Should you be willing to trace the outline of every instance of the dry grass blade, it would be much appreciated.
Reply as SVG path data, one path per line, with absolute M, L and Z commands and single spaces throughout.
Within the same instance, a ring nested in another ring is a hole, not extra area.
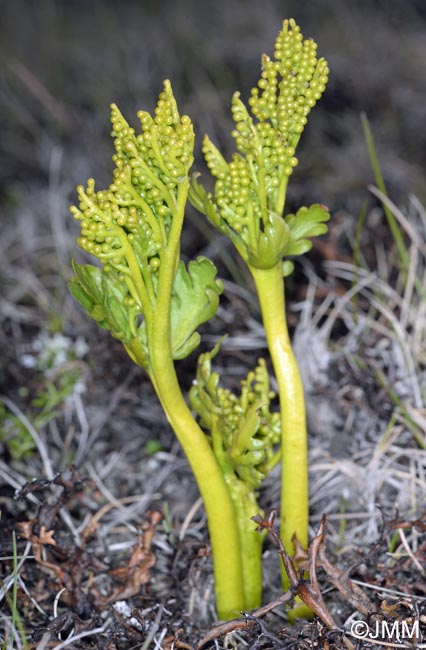
M 105 625 L 95 628 L 91 630 L 85 630 L 77 634 L 72 636 L 56 645 L 53 646 L 53 650 L 62 650 L 67 647 L 72 645 L 78 641 L 84 638 L 104 633 L 106 628 L 106 623 Z M 51 648 L 51 644 L 46 645 L 46 643 L 42 641 L 41 643 L 36 646 L 36 650 L 43 650 L 47 647 Z

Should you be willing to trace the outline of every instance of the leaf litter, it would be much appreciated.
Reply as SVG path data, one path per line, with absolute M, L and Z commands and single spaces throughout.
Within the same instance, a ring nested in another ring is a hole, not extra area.
M 17 578 L 19 610 L 29 629 L 25 648 L 91 648 L 111 650 L 136 647 L 180 648 L 188 650 L 229 647 L 230 639 L 234 647 L 263 648 L 337 648 L 374 647 L 364 641 L 362 646 L 350 633 L 350 623 L 356 615 L 366 620 L 372 635 L 376 621 L 417 620 L 419 635 L 426 634 L 426 584 L 424 577 L 426 542 L 424 538 L 414 551 L 410 546 L 414 536 L 426 532 L 426 515 L 412 520 L 396 516 L 391 520 L 383 522 L 379 538 L 370 548 L 351 553 L 352 562 L 347 557 L 337 566 L 326 549 L 326 516 L 322 517 L 321 524 L 307 551 L 298 547 L 294 559 L 288 555 L 274 527 L 276 511 L 271 511 L 266 518 L 259 515 L 253 518 L 260 531 L 266 531 L 272 547 L 277 548 L 290 580 L 290 589 L 254 612 L 245 612 L 234 620 L 205 629 L 194 630 L 188 635 L 188 617 L 182 614 L 185 605 L 169 593 L 158 595 L 154 588 L 156 559 L 162 548 L 153 546 L 153 541 L 162 528 L 162 514 L 158 511 L 148 512 L 133 544 L 114 563 L 105 554 L 105 539 L 99 544 L 103 517 L 110 508 L 100 504 L 102 499 L 93 480 L 81 474 L 75 466 L 69 466 L 50 480 L 34 480 L 24 485 L 14 497 L 19 503 L 35 496 L 38 504 L 32 517 L 15 523 L 19 555 L 22 559 Z M 314 621 L 300 621 L 293 627 L 272 613 L 294 602 L 296 596 L 316 614 Z M 396 534 L 404 536 L 409 553 L 389 553 L 390 538 Z M 13 558 L 7 540 L 1 543 L 3 571 L 13 573 Z M 63 512 L 71 513 L 77 527 L 71 531 Z M 1 593 L 4 607 L 11 606 L 5 584 Z M 396 642 L 388 639 L 391 647 L 412 647 Z M 202 555 L 208 555 L 204 546 Z

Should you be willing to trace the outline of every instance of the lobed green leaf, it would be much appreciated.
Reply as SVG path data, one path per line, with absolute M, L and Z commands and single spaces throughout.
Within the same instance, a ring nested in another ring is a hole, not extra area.
M 210 435 L 214 452 L 225 473 L 231 481 L 238 479 L 245 482 L 253 488 L 257 488 L 277 459 L 277 453 L 274 448 L 280 439 L 280 422 L 279 413 L 270 411 L 270 403 L 274 396 L 269 387 L 269 379 L 264 360 L 260 360 L 255 372 L 249 373 L 246 379 L 241 382 L 241 393 L 238 397 L 231 391 L 220 386 L 218 372 L 212 372 L 211 362 L 218 350 L 219 343 L 212 352 L 200 355 L 196 379 L 189 395 L 191 406 L 200 418 L 200 424 Z M 229 476 L 230 471 L 234 477 Z
M 138 316 L 142 313 L 130 296 L 126 285 L 113 270 L 108 271 L 92 265 L 81 265 L 73 261 L 73 269 L 75 274 L 69 282 L 68 287 L 70 292 L 92 319 L 96 321 L 100 327 L 110 331 L 113 336 L 126 344 L 130 343 L 137 333 L 136 325 Z
M 326 223 L 330 217 L 328 209 L 325 205 L 315 204 L 308 207 L 301 207 L 296 214 L 290 214 L 285 217 L 285 221 L 289 229 L 290 234 L 288 243 L 285 250 L 285 255 L 290 255 L 295 256 L 303 254 L 312 248 L 312 243 L 306 238 L 324 234 L 328 231 Z
M 196 329 L 202 324 L 214 316 L 218 307 L 219 297 L 223 290 L 223 284 L 216 277 L 216 266 L 206 258 L 200 257 L 195 260 L 190 261 L 187 268 L 182 260 L 179 264 L 173 286 L 171 308 L 171 327 L 173 359 L 182 359 L 189 355 L 199 344 L 200 336 Z

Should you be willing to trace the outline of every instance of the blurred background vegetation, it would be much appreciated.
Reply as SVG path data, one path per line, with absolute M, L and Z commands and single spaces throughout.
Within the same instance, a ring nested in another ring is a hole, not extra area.
M 228 152 L 233 150 L 229 105 L 232 92 L 238 88 L 245 99 L 258 78 L 260 53 L 271 53 L 282 19 L 293 15 L 305 36 L 317 40 L 320 54 L 328 59 L 331 70 L 328 90 L 311 117 L 299 151 L 300 165 L 292 181 L 291 200 L 321 200 L 333 207 L 356 211 L 366 184 L 372 179 L 358 114 L 367 112 L 377 143 L 384 174 L 395 199 L 412 191 L 424 199 L 426 156 L 426 6 L 423 0 L 329 0 L 301 2 L 297 0 L 203 0 L 153 2 L 149 0 L 2 0 L 1 5 L 0 37 L 1 49 L 1 152 L 0 166 L 3 206 L 6 216 L 28 204 L 37 210 L 44 192 L 53 181 L 62 185 L 64 199 L 72 199 L 74 185 L 94 175 L 100 184 L 109 182 L 111 150 L 109 137 L 109 104 L 114 100 L 133 124 L 137 109 L 152 109 L 164 78 L 171 79 L 181 112 L 189 114 L 197 127 L 199 156 L 202 135 L 206 132 Z M 66 206 L 57 206 L 66 219 Z

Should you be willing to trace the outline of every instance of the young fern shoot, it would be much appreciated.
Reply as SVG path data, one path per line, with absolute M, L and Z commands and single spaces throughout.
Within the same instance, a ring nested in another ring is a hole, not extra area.
M 282 487 L 281 492 L 281 538 L 290 553 L 294 534 L 305 548 L 308 541 L 308 493 L 307 442 L 303 388 L 298 368 L 291 346 L 285 317 L 284 280 L 293 270 L 291 257 L 305 253 L 313 245 L 307 238 L 326 233 L 326 222 L 329 218 L 328 209 L 322 205 L 300 208 L 297 213 L 283 216 L 288 180 L 298 162 L 295 152 L 309 113 L 324 92 L 328 77 L 328 67 L 325 60 L 316 56 L 317 46 L 313 40 L 305 40 L 294 20 L 285 20 L 276 40 L 274 58 L 262 56 L 262 74 L 257 86 L 252 89 L 249 101 L 251 113 L 240 99 L 239 93 L 235 93 L 232 100 L 232 112 L 236 127 L 232 133 L 237 149 L 230 162 L 226 161 L 208 137 L 204 139 L 203 150 L 207 164 L 216 181 L 213 194 L 206 192 L 194 176 L 189 197 L 195 207 L 206 215 L 212 224 L 229 237 L 251 272 L 257 291 L 268 345 L 279 389 L 281 416 Z
M 262 570 L 261 563 L 263 538 L 253 525 L 252 513 L 261 511 L 257 502 L 256 491 L 265 477 L 279 460 L 280 455 L 277 447 L 280 441 L 280 420 L 279 413 L 270 413 L 270 402 L 276 395 L 269 389 L 269 379 L 265 361 L 260 359 L 256 370 L 248 374 L 246 379 L 241 382 L 241 393 L 239 397 L 219 385 L 220 378 L 217 372 L 211 372 L 211 362 L 219 349 L 219 343 L 212 352 L 202 354 L 199 358 L 196 379 L 189 395 L 191 406 L 199 417 L 201 426 L 210 436 L 212 448 L 220 466 L 234 504 L 240 537 L 244 589 L 247 607 L 251 609 L 261 602 L 262 586 Z
M 138 113 L 143 131 L 137 136 L 113 104 L 111 118 L 116 151 L 114 179 L 108 190 L 95 191 L 94 181 L 90 179 L 86 188 L 78 187 L 79 207 L 72 207 L 71 212 L 81 225 L 80 246 L 99 260 L 101 266 L 73 264 L 75 275 L 68 284 L 72 294 L 94 320 L 122 342 L 131 359 L 148 373 L 167 417 L 187 456 L 205 504 L 213 553 L 217 608 L 220 618 L 229 618 L 245 607 L 239 532 L 233 503 L 224 476 L 207 438 L 191 414 L 180 389 L 173 360 L 185 358 L 199 343 L 197 327 L 214 315 L 223 285 L 215 278 L 216 268 L 205 257 L 189 262 L 188 267 L 180 260 L 180 238 L 189 185 L 189 173 L 193 160 L 194 137 L 191 121 L 187 116 L 179 116 L 170 83 L 166 81 L 153 118 L 146 112 Z

